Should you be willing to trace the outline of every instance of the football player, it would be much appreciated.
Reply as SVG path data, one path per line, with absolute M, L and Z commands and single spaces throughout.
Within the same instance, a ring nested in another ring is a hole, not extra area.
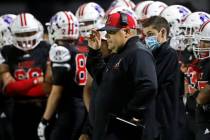
M 1 105 L 0 112 L 0 133 L 0 139 L 3 140 L 11 140 L 15 139 L 13 137 L 12 120 L 12 113 L 13 103 L 12 98 L 5 96 L 2 92 L 3 84 L 1 79 L 0 84 L 0 88 L 1 86 L 0 93 L 0 107 Z M 10 26 L 16 17 L 16 15 L 10 14 L 6 14 L 0 17 L 0 51 L 2 50 L 3 46 L 10 45 L 12 45 L 12 35 L 10 30 Z M 0 57 L 0 62 L 4 61 L 4 57 Z
M 197 83 L 195 83 L 197 96 L 196 99 L 197 104 L 195 113 L 196 131 L 196 140 L 209 140 L 210 138 L 210 121 L 209 123 L 210 117 L 210 35 L 210 20 L 209 20 L 202 25 L 196 38 L 199 42 L 198 45 L 193 46 L 193 51 L 195 55 L 195 56 L 198 60 L 197 67 L 198 71 L 197 75 L 192 75 L 192 80 Z
M 82 126 L 84 122 L 86 113 L 82 98 L 83 92 L 83 87 L 86 83 L 87 78 L 86 63 L 86 57 L 83 53 L 79 53 L 76 47 L 77 42 L 79 37 L 79 23 L 76 17 L 69 11 L 60 11 L 53 16 L 50 21 L 48 25 L 48 29 L 49 39 L 53 43 L 49 54 L 51 62 L 53 83 L 49 98 L 48 99 L 46 108 L 40 123 L 38 127 L 38 135 L 41 140 L 46 140 L 46 132 L 49 125 L 52 121 L 53 115 L 56 114 L 56 120 L 52 130 L 49 135 L 49 140 L 78 140 L 81 130 Z
M 18 139 L 26 140 L 30 139 L 33 140 L 37 140 L 38 138 L 36 134 L 36 128 L 39 122 L 43 110 L 43 106 L 46 100 L 46 98 L 50 90 L 50 84 L 47 82 L 50 80 L 48 72 L 48 63 L 47 65 L 48 57 L 48 52 L 51 46 L 46 42 L 42 41 L 43 29 L 44 28 L 40 28 L 40 23 L 32 14 L 28 13 L 20 13 L 14 20 L 10 27 L 12 35 L 14 42 L 10 45 L 4 46 L 1 52 L 2 59 L 1 63 L 0 68 L 3 84 L 3 90 L 4 94 L 13 98 L 15 102 L 14 105 L 13 120 L 14 118 L 14 135 L 15 139 L 20 140 Z
M 80 6 L 76 12 L 76 17 L 78 18 L 80 26 L 80 41 L 78 45 L 80 49 L 82 45 L 84 49 L 85 48 L 88 49 L 87 38 L 89 38 L 91 35 L 91 30 L 94 29 L 98 29 L 104 26 L 104 19 L 105 13 L 103 8 L 98 4 L 93 2 L 88 2 L 90 3 L 86 3 Z M 89 111 L 89 106 L 91 101 L 92 95 L 92 78 L 88 73 L 87 76 L 87 82 L 84 88 L 83 99 L 84 103 L 86 107 L 87 111 Z M 90 139 L 91 133 L 91 123 L 89 123 L 89 118 L 86 118 L 86 122 L 84 126 L 83 127 L 82 133 L 79 139 L 80 140 L 86 140 Z M 103 35 L 105 36 L 105 32 Z M 91 106 L 91 110 L 93 109 Z
M 200 65 L 200 60 L 194 53 L 193 49 L 197 42 L 195 38 L 196 33 L 204 22 L 208 21 L 210 17 L 208 13 L 202 12 L 195 12 L 193 13 L 192 13 L 188 16 L 186 18 L 180 27 L 180 33 L 181 37 L 180 38 L 186 46 L 185 50 L 183 50 L 189 52 L 187 53 L 184 52 L 183 62 L 185 66 L 181 66 L 181 69 L 184 74 L 185 82 L 185 94 L 184 99 L 186 114 L 186 126 L 185 131 L 186 129 L 185 139 L 195 139 L 197 136 L 198 131 L 197 130 L 197 122 L 195 121 L 196 117 L 196 98 L 199 92 L 199 91 L 203 85 L 202 73 L 203 73 L 201 68 Z
M 179 32 L 179 27 L 184 19 L 190 14 L 191 14 L 191 12 L 187 7 L 180 5 L 171 5 L 166 8 L 161 12 L 160 16 L 164 17 L 169 23 L 170 25 L 170 34 L 169 32 L 170 40 L 170 46 L 177 51 L 178 55 L 179 62 L 182 67 L 184 66 L 183 61 L 183 52 L 186 56 L 187 49 L 184 51 L 184 50 L 186 46 L 182 44 L 180 44 L 184 42 L 180 41 L 179 37 L 177 37 Z M 179 129 L 176 130 L 177 136 L 180 137 L 176 139 L 178 140 L 178 139 L 182 140 L 184 138 L 184 134 L 185 128 L 184 130 L 185 120 L 185 109 L 183 101 L 184 91 L 184 75 L 181 71 L 180 73 L 180 81 L 181 83 L 179 87 L 179 106 L 178 111 L 179 109 L 178 119 L 179 123 L 178 124 Z

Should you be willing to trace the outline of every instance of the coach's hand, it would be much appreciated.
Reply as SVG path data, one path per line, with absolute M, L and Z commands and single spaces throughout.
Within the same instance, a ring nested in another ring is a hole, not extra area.
M 86 134 L 81 134 L 79 138 L 79 140 L 90 140 L 90 137 Z
M 96 50 L 100 49 L 101 45 L 101 37 L 99 32 L 95 30 L 92 30 L 92 33 L 88 39 L 88 46 L 93 49 Z

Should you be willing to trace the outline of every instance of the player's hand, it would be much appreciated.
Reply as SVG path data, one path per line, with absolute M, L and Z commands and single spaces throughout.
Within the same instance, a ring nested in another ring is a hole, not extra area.
M 45 134 L 46 130 L 46 129 L 49 124 L 46 120 L 42 119 L 38 126 L 37 133 L 38 136 L 40 140 L 46 140 Z
M 42 76 L 40 77 L 35 78 L 33 82 L 34 82 L 35 86 L 37 84 L 40 84 L 44 82 L 44 77 Z
M 79 138 L 79 140 L 90 140 L 90 137 L 86 134 L 81 134 Z
M 180 62 L 181 66 L 180 67 L 181 72 L 186 73 L 188 68 L 187 65 L 184 64 Z
M 88 46 L 93 49 L 96 50 L 100 49 L 101 45 L 101 37 L 99 32 L 95 30 L 92 30 L 92 32 L 89 38 L 88 39 Z
M 45 82 L 44 81 L 44 77 L 42 76 L 37 78 L 38 82 L 38 84 L 41 83 Z

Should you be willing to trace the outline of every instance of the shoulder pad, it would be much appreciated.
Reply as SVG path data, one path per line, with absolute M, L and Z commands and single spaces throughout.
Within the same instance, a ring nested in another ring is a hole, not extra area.
M 53 62 L 65 62 L 71 59 L 71 57 L 70 53 L 68 49 L 62 46 L 53 45 L 53 47 L 52 45 L 49 53 L 50 60 Z

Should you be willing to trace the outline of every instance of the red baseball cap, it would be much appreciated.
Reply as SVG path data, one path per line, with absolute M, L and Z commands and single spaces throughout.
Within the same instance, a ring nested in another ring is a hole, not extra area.
M 136 19 L 132 16 L 126 13 L 122 13 L 119 12 L 115 13 L 109 15 L 105 25 L 106 26 L 98 30 L 101 31 L 107 31 L 118 30 L 122 28 L 128 28 L 135 29 L 137 27 L 137 23 Z

